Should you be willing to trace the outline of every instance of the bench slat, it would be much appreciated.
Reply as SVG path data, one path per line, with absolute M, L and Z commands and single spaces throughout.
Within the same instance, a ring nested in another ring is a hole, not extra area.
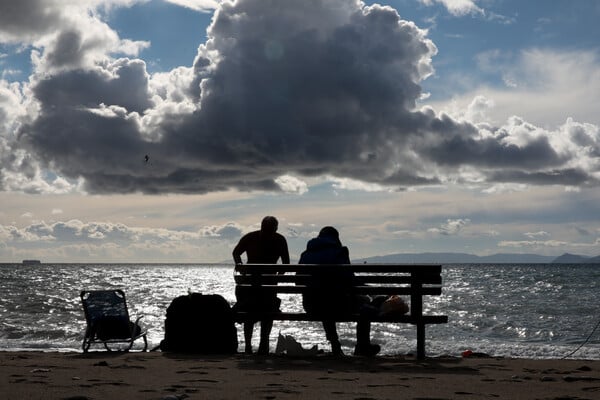
M 441 273 L 441 265 L 435 264 L 350 264 L 328 265 L 304 264 L 238 264 L 235 268 L 236 271 L 242 273 L 250 273 L 254 272 L 259 273 L 294 272 L 300 272 L 309 273 L 321 271 L 325 269 L 329 269 L 333 271 L 341 269 L 352 271 L 356 273 L 362 272 L 367 273 L 384 273 L 388 272 L 392 273 L 422 273 L 424 274 Z
M 357 284 L 376 284 L 380 283 L 401 284 L 409 284 L 415 281 L 409 276 L 392 275 L 390 276 L 386 275 L 366 276 L 360 275 L 356 275 L 354 281 Z M 423 275 L 419 277 L 419 281 L 424 284 L 442 284 L 442 279 L 441 275 Z
M 249 274 L 245 275 L 236 275 L 234 278 L 236 283 L 241 284 L 253 284 L 251 283 L 262 284 L 291 283 L 305 284 L 307 280 L 311 277 L 306 275 L 260 274 Z M 368 284 L 409 284 L 414 282 L 414 278 L 409 275 L 381 275 L 369 276 L 357 275 L 354 279 L 355 285 Z M 442 277 L 439 275 L 420 275 L 418 281 L 424 284 L 442 284 Z
M 235 317 L 238 322 L 249 320 L 253 321 L 266 319 L 267 320 L 307 321 L 321 321 L 326 318 L 322 316 L 304 313 L 284 312 L 279 312 L 275 313 L 269 312 L 237 312 Z M 372 322 L 391 323 L 404 323 L 415 324 L 419 323 L 432 324 L 442 324 L 448 322 L 448 317 L 443 315 L 431 315 L 423 316 L 419 318 L 415 318 L 409 315 L 389 316 L 371 316 L 367 319 Z M 349 314 L 347 315 L 336 315 L 333 319 L 337 322 L 355 322 L 364 318 L 357 314 Z
M 392 286 L 358 286 L 353 288 L 352 293 L 364 295 L 391 295 L 395 294 L 400 295 L 409 295 L 413 294 L 428 295 L 441 295 L 442 287 L 422 287 L 417 293 L 416 288 Z M 237 286 L 239 290 L 247 290 L 252 293 L 262 292 L 275 294 L 279 293 L 292 294 L 300 294 L 305 293 L 311 289 L 306 286 L 302 285 L 262 285 L 258 287 L 252 285 L 242 284 L 238 284 Z M 331 293 L 334 293 L 333 289 Z

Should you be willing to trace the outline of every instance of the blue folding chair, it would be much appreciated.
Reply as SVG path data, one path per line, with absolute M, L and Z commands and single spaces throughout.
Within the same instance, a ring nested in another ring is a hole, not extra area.
M 82 346 L 84 354 L 87 352 L 92 344 L 103 344 L 107 351 L 111 351 L 110 345 L 126 343 L 128 346 L 123 350 L 128 351 L 132 348 L 135 340 L 143 337 L 144 343 L 143 351 L 147 351 L 147 331 L 141 328 L 139 322 L 142 316 L 138 317 L 133 323 L 130 319 L 124 292 L 121 290 L 95 290 L 93 291 L 81 291 L 80 295 L 82 302 L 87 325 Z

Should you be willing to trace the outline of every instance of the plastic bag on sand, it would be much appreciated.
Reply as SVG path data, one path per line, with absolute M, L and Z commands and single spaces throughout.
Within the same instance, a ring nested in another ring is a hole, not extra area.
M 275 352 L 277 354 L 286 354 L 290 356 L 313 356 L 319 354 L 318 345 L 314 345 L 309 349 L 304 349 L 301 344 L 296 341 L 291 335 L 283 335 L 279 333 L 276 347 Z

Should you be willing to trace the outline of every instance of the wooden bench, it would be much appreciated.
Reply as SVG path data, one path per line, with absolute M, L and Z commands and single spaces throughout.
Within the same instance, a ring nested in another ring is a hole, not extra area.
M 334 315 L 335 322 L 352 322 L 367 320 L 372 322 L 391 323 L 407 323 L 417 326 L 417 358 L 421 359 L 425 358 L 425 325 L 448 323 L 448 317 L 444 315 L 424 315 L 424 296 L 440 296 L 442 288 L 441 265 L 368 264 L 331 265 L 239 264 L 235 268 L 236 293 L 245 290 L 256 296 L 261 293 L 290 294 L 301 294 L 316 290 L 306 284 L 312 272 L 328 270 L 327 274 L 350 269 L 354 274 L 354 285 L 351 289 L 354 295 L 399 295 L 409 302 L 410 310 L 407 314 L 391 316 L 348 314 Z M 301 297 L 294 299 L 295 308 L 302 311 L 264 312 L 260 311 L 246 312 L 237 312 L 235 316 L 237 322 L 256 321 L 265 319 L 293 321 L 319 321 L 323 318 L 303 311 Z M 284 298 L 281 309 L 286 309 L 286 302 Z M 330 294 L 336 288 L 330 288 L 326 291 Z

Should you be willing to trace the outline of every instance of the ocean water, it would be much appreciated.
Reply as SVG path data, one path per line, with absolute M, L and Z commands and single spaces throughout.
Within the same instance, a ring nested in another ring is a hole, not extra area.
M 600 265 L 548 265 L 542 264 L 478 265 L 443 265 L 443 296 L 432 296 L 425 306 L 426 313 L 449 315 L 449 324 L 427 326 L 427 354 L 431 356 L 447 355 L 458 356 L 466 350 L 504 357 L 600 359 L 600 329 L 590 335 L 600 319 Z M 235 302 L 232 265 L 94 264 L 47 264 L 28 266 L 17 264 L 0 264 L 0 350 L 80 351 L 85 324 L 79 293 L 83 289 L 119 288 L 125 290 L 131 316 L 143 315 L 142 324 L 149 329 L 150 348 L 156 346 L 163 337 L 166 309 L 173 298 L 191 291 L 220 294 L 231 303 Z M 416 331 L 413 326 L 402 324 L 372 324 L 372 340 L 382 345 L 382 354 L 388 355 L 414 353 L 416 349 Z M 315 344 L 328 352 L 329 346 L 319 323 L 276 321 L 272 332 L 271 352 L 275 346 L 278 332 L 293 336 L 307 348 Z M 340 323 L 338 329 L 344 350 L 349 354 L 355 344 L 355 328 L 353 323 Z M 282 308 L 292 310 L 301 308 L 299 302 L 290 296 L 282 298 Z M 239 348 L 244 349 L 242 328 L 238 325 Z M 255 349 L 258 344 L 258 324 L 253 339 Z M 589 338 L 588 342 L 574 354 L 569 355 Z

